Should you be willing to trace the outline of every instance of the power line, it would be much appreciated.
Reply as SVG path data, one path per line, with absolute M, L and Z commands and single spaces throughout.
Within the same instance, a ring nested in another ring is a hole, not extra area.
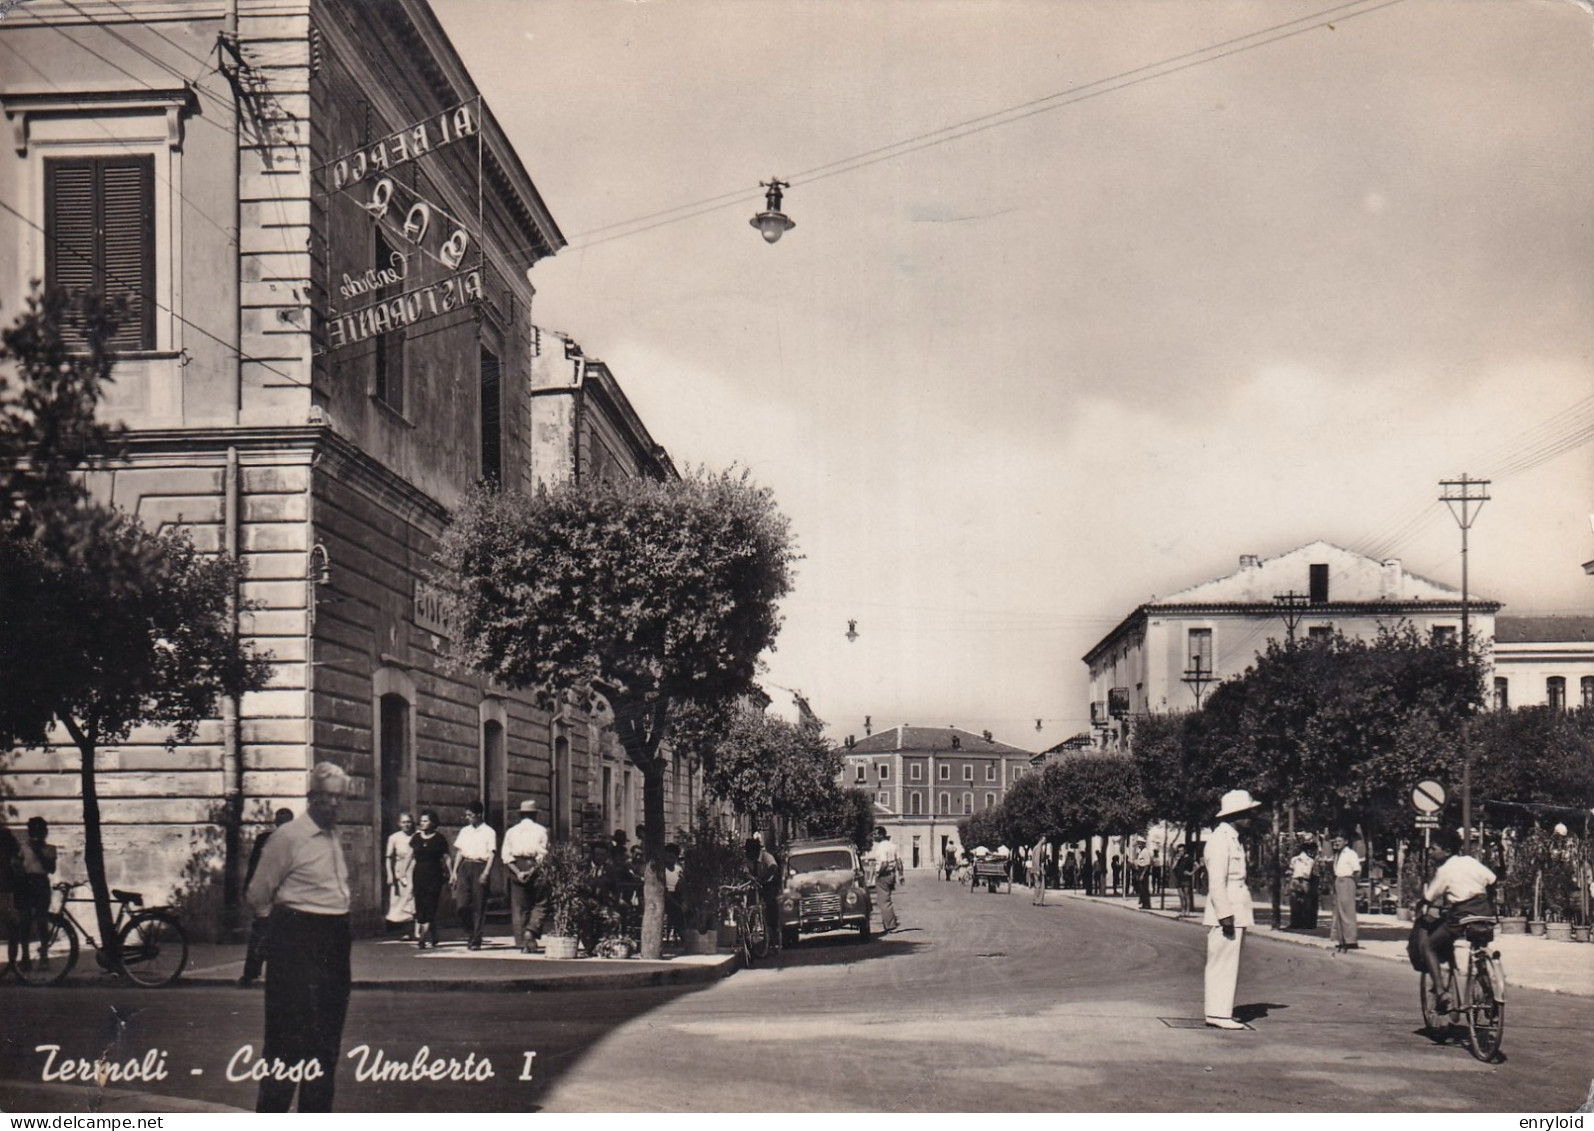
M 1034 115 L 1070 105 L 1301 35 L 1319 28 L 1330 17 L 1341 22 L 1396 5 L 1404 0 L 1388 0 L 1366 7 L 1367 0 L 1354 0 L 1236 37 L 1162 59 L 1064 91 L 1051 94 L 817 166 L 790 176 L 792 185 L 812 183 L 1019 121 Z M 741 189 L 591 229 L 570 237 L 570 246 L 576 251 L 713 212 L 747 200 L 756 189 Z M 634 229 L 596 239 L 586 238 L 621 228 Z

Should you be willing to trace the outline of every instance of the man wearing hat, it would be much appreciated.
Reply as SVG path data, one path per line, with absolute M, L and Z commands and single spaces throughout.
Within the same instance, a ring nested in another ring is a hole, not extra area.
M 1202 923 L 1209 929 L 1204 985 L 1206 1026 L 1226 1030 L 1242 1030 L 1247 1027 L 1233 1016 L 1234 1004 L 1244 930 L 1254 925 L 1251 894 L 1246 882 L 1246 860 L 1240 834 L 1249 829 L 1259 805 L 1245 789 L 1235 789 L 1223 794 L 1217 814 L 1217 825 L 1205 845 L 1204 862 L 1208 878 L 1208 894 Z
M 537 802 L 528 798 L 519 805 L 520 820 L 506 831 L 502 845 L 501 856 L 509 875 L 509 891 L 511 906 L 511 924 L 517 948 L 530 954 L 539 943 L 548 911 L 549 889 L 542 870 L 549 846 L 548 830 L 537 821 Z
M 335 1077 L 351 987 L 348 866 L 336 832 L 340 803 L 349 791 L 349 779 L 341 766 L 321 761 L 308 773 L 306 812 L 278 828 L 264 848 L 246 897 L 256 916 L 269 915 L 265 1001 L 266 1032 L 260 1061 L 300 1067 L 293 1079 L 262 1078 L 257 1092 L 257 1112 L 287 1112 L 297 1090 L 299 1112 L 329 1112 L 332 1107 Z

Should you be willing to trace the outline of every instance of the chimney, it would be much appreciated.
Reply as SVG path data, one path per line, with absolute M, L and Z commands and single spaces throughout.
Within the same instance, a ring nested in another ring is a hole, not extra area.
M 1400 558 L 1392 558 L 1382 561 L 1382 591 L 1381 595 L 1384 599 L 1397 600 L 1401 598 L 1402 582 L 1402 563 Z

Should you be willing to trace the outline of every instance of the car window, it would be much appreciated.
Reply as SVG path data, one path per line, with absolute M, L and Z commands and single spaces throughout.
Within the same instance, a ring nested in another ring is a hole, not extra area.
M 853 870 L 855 866 L 852 854 L 844 849 L 833 849 L 792 855 L 788 861 L 791 871 L 796 874 L 826 870 Z

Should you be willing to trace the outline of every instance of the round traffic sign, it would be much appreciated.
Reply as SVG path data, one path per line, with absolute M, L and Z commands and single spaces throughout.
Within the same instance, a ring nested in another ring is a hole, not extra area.
M 1411 796 L 1412 802 L 1419 813 L 1437 813 L 1444 805 L 1447 796 L 1442 785 L 1436 781 L 1429 779 L 1420 782 L 1413 788 Z

